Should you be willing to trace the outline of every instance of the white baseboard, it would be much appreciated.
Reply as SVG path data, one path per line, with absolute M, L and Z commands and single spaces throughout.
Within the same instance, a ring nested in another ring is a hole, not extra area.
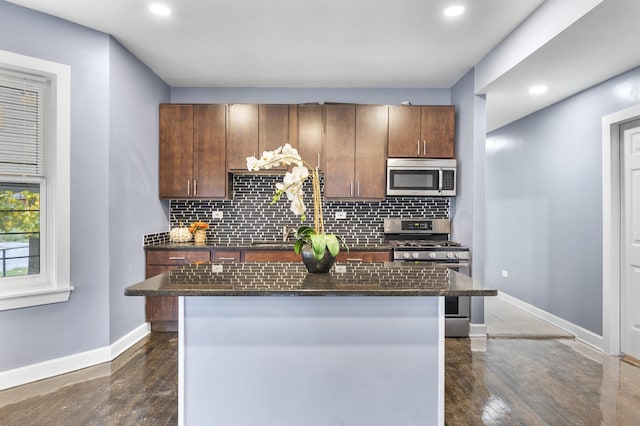
M 482 337 L 486 338 L 487 336 L 486 324 L 482 323 L 470 323 L 469 336 L 471 338 L 482 338 Z
M 0 372 L 0 390 L 8 389 L 13 387 L 56 376 L 111 361 L 131 346 L 150 333 L 150 324 L 144 323 L 109 346 L 46 361 L 2 372 Z
M 549 323 L 574 335 L 576 339 L 602 352 L 603 344 L 603 337 L 561 318 L 521 300 L 507 294 L 503 292 L 499 291 L 497 297 L 502 300 L 519 308 Z

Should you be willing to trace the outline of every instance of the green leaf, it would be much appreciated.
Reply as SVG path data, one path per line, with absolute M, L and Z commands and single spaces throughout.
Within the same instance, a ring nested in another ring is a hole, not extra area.
M 299 239 L 295 242 L 294 247 L 294 251 L 296 254 L 300 254 L 300 252 L 302 249 L 302 248 L 307 242 L 301 239 Z
M 335 235 L 331 234 L 327 235 L 325 235 L 326 246 L 332 256 L 337 256 L 340 250 L 340 244 L 338 239 Z
M 309 236 L 310 237 L 314 254 L 314 258 L 319 261 L 324 256 L 326 245 L 326 240 L 324 234 L 314 234 Z

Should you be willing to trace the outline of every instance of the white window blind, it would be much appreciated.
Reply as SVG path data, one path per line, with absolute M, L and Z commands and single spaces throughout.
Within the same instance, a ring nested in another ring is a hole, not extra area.
M 35 76 L 31 78 L 17 75 L 6 69 L 0 69 L 0 174 L 5 174 L 29 176 L 44 176 L 45 172 L 43 137 L 43 92 L 46 87 L 46 81 Z

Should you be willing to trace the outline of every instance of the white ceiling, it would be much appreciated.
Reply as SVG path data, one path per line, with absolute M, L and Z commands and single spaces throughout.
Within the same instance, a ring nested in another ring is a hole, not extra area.
M 56 16 L 111 34 L 172 87 L 217 87 L 450 88 L 487 54 L 545 0 L 267 0 L 155 0 L 171 7 L 174 14 L 166 18 L 149 15 L 147 7 L 151 0 L 11 0 L 11 2 Z M 582 28 L 574 25 L 486 87 L 489 131 L 558 100 L 553 98 L 559 93 L 564 97 L 583 89 L 640 63 L 640 49 L 625 54 L 624 59 L 611 54 L 611 46 L 599 46 L 623 30 L 617 25 L 603 25 L 602 19 L 618 18 L 637 35 L 640 30 L 632 29 L 631 20 L 640 16 L 640 0 L 604 0 L 609 10 L 591 12 L 600 37 L 589 37 L 588 49 L 576 49 L 574 43 L 584 45 L 583 31 L 593 30 L 586 20 Z M 514 92 L 542 74 L 547 76 L 551 94 L 533 99 L 528 96 L 514 96 Z M 462 17 L 446 19 L 441 10 L 453 3 L 465 4 L 467 11 Z M 596 61 L 598 72 L 582 73 L 591 61 Z M 578 55 L 581 60 L 569 68 L 565 65 Z M 606 52 L 607 62 L 597 59 Z

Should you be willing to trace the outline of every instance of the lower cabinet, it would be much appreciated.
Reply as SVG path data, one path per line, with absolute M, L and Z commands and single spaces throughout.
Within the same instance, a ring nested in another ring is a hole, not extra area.
M 182 265 L 195 262 L 210 262 L 212 253 L 208 250 L 146 250 L 146 279 L 170 270 L 175 269 Z M 145 304 L 146 321 L 150 323 L 152 331 L 161 332 L 173 332 L 177 331 L 178 317 L 178 308 L 177 297 L 157 296 L 147 296 Z
M 384 262 L 391 261 L 391 251 L 389 250 L 370 251 L 358 250 L 350 250 L 349 252 L 341 250 L 336 259 L 336 261 L 341 263 L 348 262 Z
M 249 250 L 245 251 L 244 258 L 245 262 L 301 262 L 301 255 L 296 253 L 292 250 Z

